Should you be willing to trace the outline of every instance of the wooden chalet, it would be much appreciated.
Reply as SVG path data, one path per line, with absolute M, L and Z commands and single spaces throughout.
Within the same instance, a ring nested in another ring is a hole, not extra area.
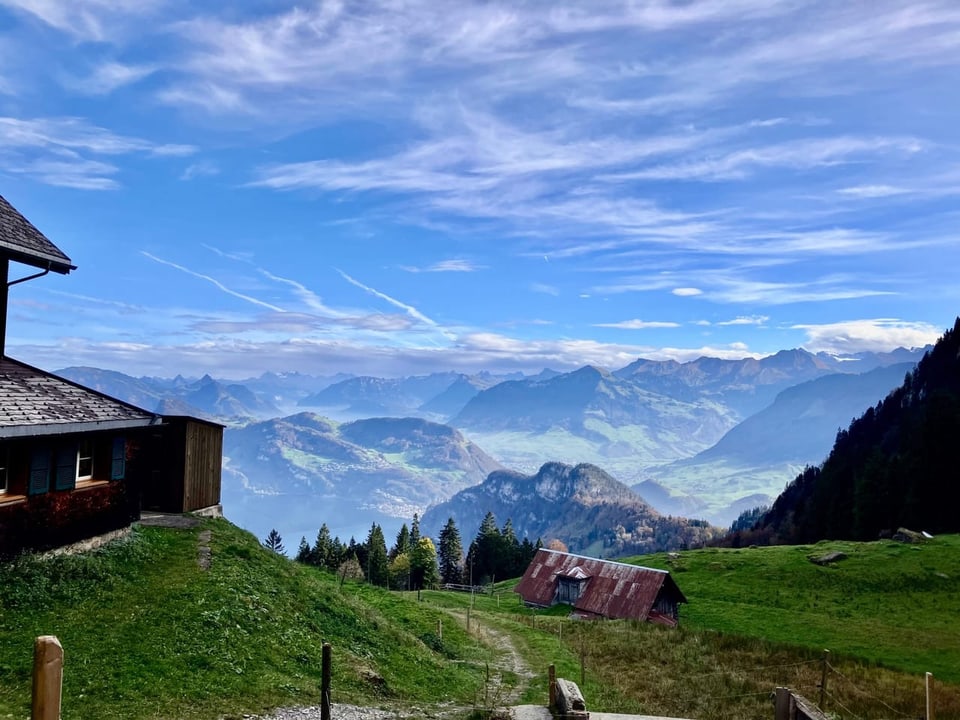
M 586 618 L 635 619 L 675 627 L 679 620 L 679 604 L 688 602 L 668 571 L 661 570 L 544 549 L 539 549 L 515 590 L 529 607 L 547 607 L 560 604 L 572 605 L 574 615 Z
M 7 293 L 12 285 L 53 272 L 67 274 L 76 266 L 0 195 L 0 369 L 0 556 L 9 556 L 27 549 L 47 549 L 83 540 L 127 527 L 139 518 L 142 507 L 169 512 L 185 512 L 219 507 L 223 426 L 191 417 L 164 417 L 5 356 Z M 7 280 L 11 261 L 34 267 L 40 271 L 12 282 Z

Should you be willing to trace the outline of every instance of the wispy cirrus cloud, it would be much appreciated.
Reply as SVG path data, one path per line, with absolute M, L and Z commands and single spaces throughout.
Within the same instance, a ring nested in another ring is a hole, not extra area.
M 154 73 L 160 68 L 156 65 L 138 65 L 126 64 L 114 61 L 99 63 L 85 76 L 71 78 L 65 81 L 68 86 L 81 93 L 93 95 L 106 95 L 122 87 L 136 83 Z
M 157 157 L 180 157 L 189 155 L 197 151 L 192 145 L 160 144 L 144 139 L 117 134 L 77 117 L 35 118 L 27 120 L 11 117 L 0 117 L 0 159 L 4 160 L 8 171 L 24 175 L 46 184 L 88 190 L 106 190 L 118 188 L 121 183 L 115 178 L 121 172 L 116 162 L 121 156 L 135 154 Z M 91 156 L 110 157 L 111 162 Z
M 651 329 L 676 328 L 681 327 L 679 323 L 667 321 L 646 321 L 639 319 L 633 319 L 618 322 L 598 323 L 594 323 L 594 327 L 636 330 Z
M 81 41 L 107 42 L 115 39 L 119 29 L 139 17 L 152 14 L 166 0 L 0 0 L 1 5 L 32 16 L 46 24 Z
M 404 265 L 400 266 L 402 270 L 412 273 L 447 273 L 451 272 L 462 273 L 471 273 L 486 269 L 486 266 L 477 263 L 471 260 L 465 259 L 447 259 L 422 267 L 416 266 Z

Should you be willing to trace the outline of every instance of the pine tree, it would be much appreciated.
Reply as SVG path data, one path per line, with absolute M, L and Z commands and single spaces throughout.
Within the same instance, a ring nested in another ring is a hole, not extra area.
M 393 547 L 390 552 L 389 557 L 392 562 L 399 555 L 408 553 L 410 549 L 410 532 L 405 522 L 398 533 Z
M 417 513 L 414 513 L 410 533 L 410 548 L 411 550 L 415 548 L 420 539 L 420 521 Z
M 383 587 L 389 587 L 389 564 L 384 536 L 381 528 L 378 524 L 374 523 L 371 528 L 366 544 L 367 552 L 367 560 L 366 577 L 371 584 Z
M 488 511 L 481 524 L 477 535 L 471 546 L 467 559 L 472 560 L 472 572 L 473 582 L 478 584 L 494 580 L 497 576 L 498 565 L 501 548 L 501 536 L 493 513 Z
M 275 528 L 270 531 L 267 537 L 263 542 L 263 546 L 281 555 L 285 554 L 285 549 L 283 545 L 281 536 Z
M 462 575 L 463 565 L 463 549 L 460 534 L 454 519 L 450 516 L 439 537 L 438 560 L 441 583 L 459 583 Z
M 309 564 L 311 559 L 311 549 L 304 536 L 302 536 L 298 547 L 298 551 L 295 559 L 300 563 Z
M 328 526 L 324 523 L 320 528 L 312 551 L 313 557 L 313 563 L 319 567 L 334 571 L 338 568 L 338 559 L 335 555 L 330 533 Z

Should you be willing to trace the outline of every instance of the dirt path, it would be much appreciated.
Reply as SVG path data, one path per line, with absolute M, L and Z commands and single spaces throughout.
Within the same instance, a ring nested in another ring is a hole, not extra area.
M 522 656 L 508 633 L 493 626 L 478 621 L 475 615 L 471 620 L 470 633 L 486 645 L 493 647 L 497 652 L 497 659 L 492 665 L 488 697 L 495 700 L 498 706 L 507 706 L 515 704 L 526 688 L 527 684 L 534 678 L 535 674 Z M 466 613 L 447 611 L 463 625 L 467 625 Z M 504 682 L 505 676 L 517 678 L 515 682 Z

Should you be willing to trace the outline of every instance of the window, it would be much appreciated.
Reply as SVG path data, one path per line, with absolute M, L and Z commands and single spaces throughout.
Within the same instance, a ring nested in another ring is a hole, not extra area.
M 77 455 L 77 465 L 76 480 L 88 480 L 93 478 L 93 445 L 89 438 L 84 438 L 79 441 Z

